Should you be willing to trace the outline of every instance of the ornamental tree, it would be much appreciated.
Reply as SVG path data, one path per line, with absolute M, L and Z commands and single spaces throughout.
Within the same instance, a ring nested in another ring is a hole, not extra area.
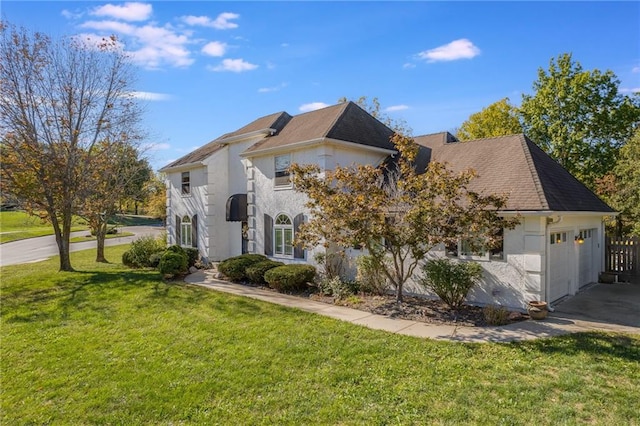
M 23 201 L 29 212 L 45 212 L 53 227 L 60 256 L 60 271 L 73 271 L 69 255 L 69 239 L 73 215 L 81 210 L 83 204 L 96 188 L 91 172 L 110 151 L 96 148 L 105 141 L 133 141 L 138 138 L 141 113 L 132 94 L 133 68 L 115 38 L 104 39 L 97 45 L 75 38 L 51 39 L 43 34 L 16 28 L 6 23 L 0 23 L 0 137 L 2 154 L 1 173 L 2 192 L 14 195 Z
M 498 211 L 505 206 L 506 198 L 496 195 L 483 195 L 468 189 L 468 184 L 476 174 L 471 170 L 455 173 L 444 164 L 431 162 L 424 173 L 418 173 L 414 164 L 419 148 L 411 138 L 396 133 L 392 139 L 399 155 L 381 168 L 370 165 L 353 165 L 349 167 L 338 167 L 330 171 L 321 171 L 319 166 L 292 164 L 293 186 L 308 197 L 307 207 L 311 210 L 310 220 L 302 225 L 295 241 L 309 248 L 322 244 L 326 247 L 335 244 L 343 248 L 357 246 L 365 248 L 382 270 L 395 289 L 397 302 L 402 302 L 403 286 L 429 251 L 441 243 L 453 243 L 461 239 L 469 240 L 476 246 L 490 247 L 496 244 L 500 229 L 514 227 L 518 220 L 501 218 Z

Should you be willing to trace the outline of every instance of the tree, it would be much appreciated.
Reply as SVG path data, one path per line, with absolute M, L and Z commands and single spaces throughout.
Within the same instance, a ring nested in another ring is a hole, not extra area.
M 145 213 L 150 216 L 164 220 L 166 219 L 166 187 L 164 181 L 164 176 L 162 175 L 153 174 L 150 180 L 146 183 L 145 188 L 147 195 L 145 209 Z
M 150 167 L 146 159 L 140 158 L 138 150 L 127 140 L 127 136 L 123 135 L 120 141 L 102 141 L 94 146 L 94 158 L 91 169 L 86 176 L 87 182 L 90 183 L 88 193 L 78 214 L 86 219 L 92 232 L 96 235 L 97 245 L 96 262 L 107 262 L 104 253 L 105 240 L 108 229 L 108 222 L 118 211 L 122 200 L 129 197 L 143 187 L 151 172 Z
M 115 38 L 103 39 L 99 45 L 90 45 L 88 41 L 69 38 L 53 40 L 41 33 L 18 29 L 8 23 L 1 23 L 0 31 L 0 136 L 3 161 L 1 165 L 2 191 L 19 197 L 30 212 L 44 211 L 54 230 L 60 256 L 60 271 L 73 271 L 69 255 L 69 239 L 73 214 L 79 211 L 87 197 L 92 193 L 91 171 L 101 156 L 110 154 L 95 146 L 104 141 L 135 140 L 141 115 L 133 97 L 130 85 L 133 81 L 132 66 L 127 57 L 123 55 Z
M 333 244 L 343 247 L 363 246 L 380 266 L 395 289 L 398 302 L 402 301 L 403 287 L 427 252 L 440 243 L 451 243 L 463 239 L 473 242 L 475 246 L 491 246 L 496 244 L 498 232 L 505 227 L 515 226 L 515 220 L 500 218 L 497 211 L 505 205 L 505 199 L 497 196 L 484 196 L 469 190 L 467 186 L 474 176 L 473 170 L 456 174 L 440 163 L 432 162 L 424 173 L 418 173 L 413 164 L 419 148 L 411 138 L 396 133 L 392 139 L 399 153 L 396 163 L 389 162 L 386 167 L 375 167 L 371 165 L 356 165 L 349 167 L 340 167 L 322 174 L 316 165 L 291 165 L 295 189 L 307 195 L 311 216 L 310 221 L 302 225 L 296 236 L 296 242 L 312 248 L 321 243 L 328 247 Z
M 613 72 L 609 70 L 603 73 L 598 70 L 585 71 L 579 63 L 572 61 L 571 54 L 562 54 L 556 59 L 551 59 L 549 70 L 538 69 L 538 79 L 533 83 L 534 95 L 523 95 L 521 111 L 526 133 L 552 157 L 570 172 L 593 190 L 597 179 L 602 177 L 612 170 L 615 165 L 619 149 L 632 135 L 640 120 L 640 103 L 638 98 L 619 94 L 619 82 Z
M 460 127 L 456 133 L 457 138 L 462 141 L 501 136 L 522 133 L 522 127 L 520 123 L 518 109 L 514 106 L 510 104 L 508 98 L 505 98 L 492 104 L 478 112 L 471 115 Z
M 598 180 L 598 190 L 611 205 L 620 212 L 617 222 L 618 227 L 617 234 L 631 234 L 640 236 L 640 128 L 635 131 L 632 138 L 620 149 L 619 158 L 612 172 Z

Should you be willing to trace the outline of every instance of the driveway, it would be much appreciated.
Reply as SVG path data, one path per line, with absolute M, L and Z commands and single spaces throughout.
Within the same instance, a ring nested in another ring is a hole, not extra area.
M 583 319 L 595 322 L 615 324 L 627 326 L 640 327 L 640 284 L 617 283 L 619 284 L 596 284 L 557 305 L 553 316 Z
M 58 249 L 54 235 L 48 236 L 27 239 L 0 244 L 0 266 L 36 262 L 45 260 L 53 256 L 58 255 Z M 118 228 L 123 232 L 129 232 L 134 234 L 134 236 L 112 238 L 105 240 L 105 245 L 108 246 L 127 244 L 140 237 L 146 235 L 158 236 L 166 229 L 161 226 L 132 226 Z M 70 251 L 73 252 L 82 250 L 91 249 L 96 247 L 96 241 L 71 243 Z M 88 235 L 88 231 L 72 232 L 72 237 Z

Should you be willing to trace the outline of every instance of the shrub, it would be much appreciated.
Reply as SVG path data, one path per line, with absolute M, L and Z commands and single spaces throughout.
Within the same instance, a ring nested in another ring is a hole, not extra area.
M 305 264 L 291 264 L 289 265 L 280 266 L 269 270 L 264 274 L 264 278 L 270 287 L 282 292 L 304 289 L 306 284 L 314 279 L 316 272 L 315 267 Z
M 387 278 L 384 272 L 383 266 L 371 256 L 367 255 L 363 255 L 356 258 L 357 268 L 357 274 L 356 279 L 360 286 L 360 291 L 371 294 L 382 295 L 386 294 L 389 289 Z
M 320 274 L 330 280 L 334 278 L 342 276 L 344 269 L 345 251 L 337 251 L 339 252 L 317 253 L 314 255 L 314 259 L 318 265 L 322 268 Z
M 134 265 L 133 256 L 131 250 L 127 250 L 129 251 L 125 251 L 122 255 L 122 264 L 128 267 L 136 267 L 136 265 Z
M 317 285 L 318 288 L 322 294 L 327 295 L 334 296 L 335 299 L 341 300 L 353 295 L 359 291 L 359 284 L 355 281 L 347 280 L 343 280 L 338 277 L 332 278 L 324 278 L 319 281 Z
M 420 283 L 437 294 L 447 305 L 454 309 L 459 308 L 462 304 L 468 293 L 471 289 L 482 276 L 482 267 L 476 262 L 455 262 L 447 258 L 428 261 L 423 267 L 424 276 L 420 278 Z
M 265 256 L 257 254 L 246 254 L 229 258 L 221 262 L 218 266 L 218 270 L 232 281 L 240 281 L 247 278 L 246 269 L 254 264 L 268 260 Z
M 284 263 L 276 261 L 269 260 L 265 260 L 254 264 L 245 269 L 246 275 L 251 282 L 257 284 L 265 284 L 264 275 L 267 271 L 276 267 L 285 265 Z
M 159 271 L 164 275 L 168 275 L 173 276 L 181 274 L 187 272 L 187 258 L 186 254 L 177 252 L 167 249 L 161 257 L 158 266 Z
M 149 267 L 153 266 L 150 262 L 151 255 L 155 253 L 162 253 L 165 249 L 166 246 L 164 242 L 151 236 L 143 236 L 132 242 L 125 261 L 125 256 L 123 253 L 123 264 L 132 267 Z
M 483 310 L 483 314 L 486 321 L 488 325 L 492 325 L 496 326 L 508 324 L 509 322 L 509 311 L 502 306 L 496 305 L 487 305 Z
M 194 266 L 199 259 L 199 250 L 196 248 L 188 247 L 190 248 L 185 248 L 184 250 L 187 256 L 188 262 L 188 267 L 190 267 Z
M 153 253 L 149 258 L 149 265 L 152 267 L 157 268 L 159 264 L 160 260 L 162 256 L 162 253 Z
M 169 246 L 166 250 L 172 252 L 180 254 L 184 254 L 186 257 L 186 254 L 185 249 L 178 245 L 171 245 L 173 246 Z

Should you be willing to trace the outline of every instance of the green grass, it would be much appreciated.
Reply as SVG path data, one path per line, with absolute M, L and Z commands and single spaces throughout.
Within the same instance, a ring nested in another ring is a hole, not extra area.
M 108 223 L 123 226 L 155 226 L 162 225 L 162 221 L 158 219 L 145 216 L 137 215 L 117 215 L 113 218 Z
M 120 264 L 94 264 L 95 251 L 72 253 L 76 273 L 57 273 L 56 258 L 33 267 L 10 266 L 0 269 L 2 314 L 0 424 L 358 424 L 603 424 L 640 424 L 640 335 L 589 333 L 511 344 L 469 344 L 432 341 L 386 333 L 295 310 L 178 283 L 164 283 L 154 270 L 128 270 Z M 127 246 L 107 247 L 108 259 L 118 260 Z
M 55 234 L 51 223 L 43 222 L 37 217 L 29 215 L 21 211 L 2 211 L 0 214 L 0 243 L 4 243 L 29 238 Z M 88 229 L 84 221 L 78 218 L 74 221 L 74 225 L 71 231 L 79 231 Z
M 70 238 L 70 242 L 73 243 L 79 242 L 96 241 L 96 236 L 86 235 L 84 236 Z M 104 239 L 110 239 L 131 236 L 135 235 L 135 234 L 128 232 L 119 232 L 116 234 L 107 234 Z

